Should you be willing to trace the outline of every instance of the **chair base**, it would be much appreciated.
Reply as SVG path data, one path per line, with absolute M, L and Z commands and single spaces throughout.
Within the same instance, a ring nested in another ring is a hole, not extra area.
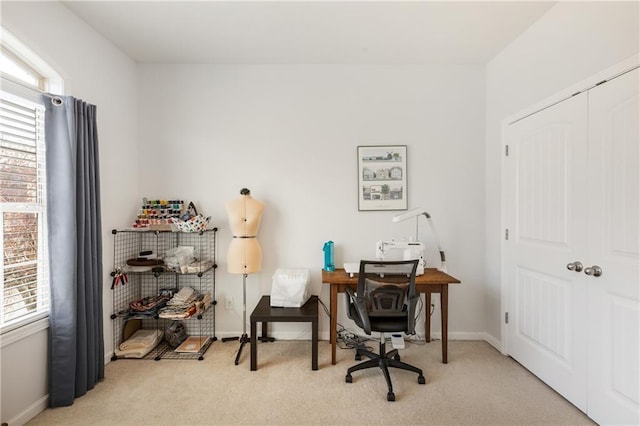
M 389 352 L 385 352 L 385 344 L 381 338 L 379 354 L 374 353 L 361 347 L 357 347 L 356 359 L 360 359 L 362 355 L 370 359 L 349 368 L 345 377 L 346 383 L 352 383 L 352 373 L 356 371 L 377 367 L 381 369 L 388 386 L 387 401 L 395 401 L 395 396 L 389 371 L 389 368 L 396 368 L 414 372 L 418 374 L 418 383 L 422 385 L 426 383 L 422 370 L 409 364 L 400 361 L 400 357 L 396 349 Z

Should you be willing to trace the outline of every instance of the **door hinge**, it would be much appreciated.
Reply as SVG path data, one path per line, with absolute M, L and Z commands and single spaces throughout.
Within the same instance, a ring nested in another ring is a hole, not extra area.
M 509 154 L 509 145 L 505 145 L 505 156 L 507 156 L 508 158 Z
M 505 312 L 505 324 L 508 324 L 509 322 L 509 313 L 507 312 Z
M 509 240 L 509 230 L 507 229 L 505 229 L 505 240 Z

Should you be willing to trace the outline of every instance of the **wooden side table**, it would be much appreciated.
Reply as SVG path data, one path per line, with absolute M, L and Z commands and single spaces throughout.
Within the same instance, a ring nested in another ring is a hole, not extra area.
M 301 308 L 279 307 L 270 307 L 270 296 L 263 296 L 253 311 L 250 316 L 250 325 L 251 329 L 250 333 L 251 359 L 251 371 L 257 371 L 257 322 L 262 322 L 263 335 L 266 335 L 266 324 L 270 322 L 311 322 L 312 328 L 312 370 L 318 370 L 318 296 L 312 296 Z

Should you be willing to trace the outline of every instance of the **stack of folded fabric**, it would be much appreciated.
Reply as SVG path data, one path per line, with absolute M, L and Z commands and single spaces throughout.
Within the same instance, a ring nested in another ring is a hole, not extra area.
M 152 349 L 156 347 L 163 337 L 163 330 L 147 330 L 139 329 L 132 336 L 115 349 L 115 356 L 127 358 L 142 358 L 149 353 Z
M 188 286 L 185 286 L 169 300 L 167 304 L 171 306 L 189 304 L 195 300 L 197 296 L 196 291 L 192 288 Z
M 213 262 L 210 260 L 206 260 L 198 261 L 200 260 L 195 260 L 187 264 L 179 266 L 179 272 L 185 274 L 193 274 L 205 271 L 213 267 Z
M 197 313 L 201 313 L 205 311 L 207 308 L 212 302 L 212 297 L 211 292 L 207 292 L 205 293 L 200 295 L 198 299 L 195 302 Z
M 212 303 L 212 297 L 210 292 L 203 294 L 198 293 L 190 287 L 183 287 L 179 292 L 174 295 L 172 299 L 167 302 L 167 306 L 160 310 L 159 315 L 160 318 L 171 319 L 186 319 L 197 313 L 203 312 Z
M 129 303 L 130 311 L 130 315 L 139 316 L 143 315 L 146 316 L 155 316 L 158 310 L 159 310 L 165 306 L 169 300 L 169 297 L 166 295 L 160 295 L 154 296 L 145 297 L 141 299 Z
M 162 309 L 159 314 L 160 318 L 177 320 L 180 319 L 186 319 L 190 317 L 195 314 L 197 310 L 194 304 L 191 304 L 187 306 L 174 305 L 176 306 L 168 306 Z

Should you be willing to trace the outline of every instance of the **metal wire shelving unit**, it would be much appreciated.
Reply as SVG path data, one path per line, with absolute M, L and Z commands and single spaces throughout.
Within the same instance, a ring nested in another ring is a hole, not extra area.
M 113 231 L 114 245 L 112 277 L 113 309 L 111 317 L 113 324 L 114 360 L 122 358 L 115 351 L 124 340 L 125 327 L 130 320 L 139 320 L 140 329 L 164 331 L 174 319 L 162 318 L 157 311 L 139 313 L 131 310 L 129 304 L 134 301 L 147 297 L 153 297 L 163 293 L 176 294 L 184 287 L 190 287 L 200 294 L 210 293 L 212 302 L 188 317 L 179 319 L 184 324 L 187 334 L 197 342 L 194 352 L 180 352 L 173 349 L 164 339 L 141 359 L 192 359 L 203 360 L 205 352 L 217 338 L 215 333 L 216 285 L 216 228 L 190 233 L 131 228 Z M 199 264 L 183 273 L 178 269 L 168 268 L 165 264 L 145 267 L 127 265 L 128 260 L 137 258 L 141 252 L 152 251 L 158 259 L 164 258 L 169 250 L 181 246 L 194 247 L 194 255 Z

